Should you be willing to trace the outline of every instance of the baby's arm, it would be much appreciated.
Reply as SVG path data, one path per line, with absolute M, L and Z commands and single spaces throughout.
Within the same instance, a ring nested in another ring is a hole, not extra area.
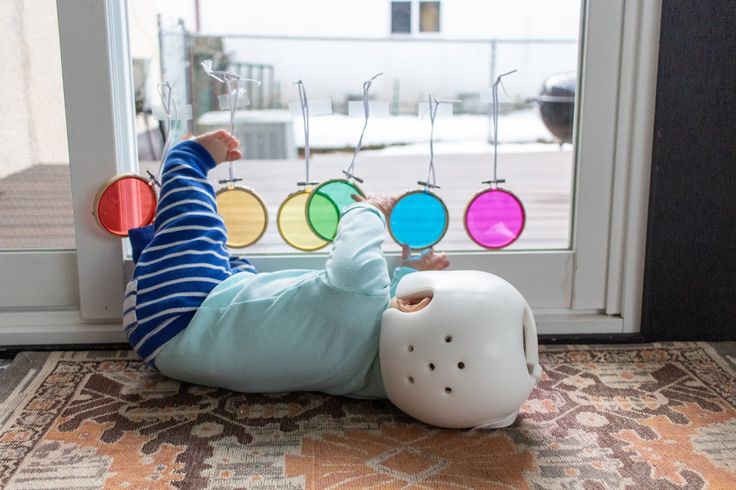
M 392 280 L 389 278 L 387 264 L 381 248 L 385 234 L 385 214 L 389 214 L 396 199 L 390 198 L 369 198 L 369 201 L 357 203 L 349 206 L 343 214 L 332 250 L 326 264 L 327 277 L 330 284 L 339 289 L 366 294 L 384 294 L 388 292 L 392 298 L 401 278 L 410 273 L 420 270 L 441 270 L 449 266 L 449 261 L 444 253 L 437 254 L 431 249 L 426 250 L 417 256 L 412 257 L 408 247 L 403 247 L 401 263 L 394 271 Z
M 386 261 L 381 248 L 384 240 L 385 228 L 385 219 L 383 213 L 373 205 L 366 202 L 361 202 L 349 206 L 344 212 L 339 224 L 336 238 L 326 264 L 327 279 L 332 286 L 347 291 L 371 295 L 387 294 L 390 282 Z

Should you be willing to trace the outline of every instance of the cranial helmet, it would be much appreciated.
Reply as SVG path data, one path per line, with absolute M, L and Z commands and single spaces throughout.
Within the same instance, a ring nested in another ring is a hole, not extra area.
M 426 271 L 406 275 L 397 286 L 397 297 L 406 300 L 431 295 L 431 300 L 425 308 L 409 313 L 391 307 L 383 313 L 379 352 L 383 382 L 389 399 L 404 412 L 425 423 L 447 428 L 506 427 L 515 421 L 520 407 L 540 378 L 542 370 L 539 364 L 535 321 L 529 305 L 516 289 L 498 276 L 478 271 Z

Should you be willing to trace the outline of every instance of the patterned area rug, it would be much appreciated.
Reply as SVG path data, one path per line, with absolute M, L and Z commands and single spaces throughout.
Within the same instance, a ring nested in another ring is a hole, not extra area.
M 127 352 L 25 353 L 0 373 L 0 489 L 85 488 L 379 488 L 736 488 L 736 377 L 733 362 L 736 344 L 673 343 L 624 346 L 563 346 L 542 348 L 541 359 L 546 372 L 513 426 L 502 430 L 457 431 L 436 429 L 411 420 L 387 402 L 361 401 L 309 393 L 262 395 L 245 395 L 172 381 L 156 374 Z

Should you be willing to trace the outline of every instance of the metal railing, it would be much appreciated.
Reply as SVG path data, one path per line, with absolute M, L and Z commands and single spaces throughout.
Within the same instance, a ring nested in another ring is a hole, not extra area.
M 532 44 L 543 45 L 573 45 L 578 43 L 578 39 L 542 39 L 532 38 L 528 39 L 468 38 L 417 37 L 399 35 L 386 37 L 356 37 L 334 36 L 302 36 L 280 35 L 255 35 L 239 33 L 227 33 L 216 36 L 222 39 L 238 39 L 261 40 L 307 42 L 333 42 L 338 43 L 347 42 L 370 43 L 400 43 L 445 44 L 487 44 L 490 49 L 489 70 L 490 80 L 495 80 L 497 72 L 498 47 L 502 45 L 528 45 Z M 189 34 L 193 36 L 208 37 L 196 34 Z
M 276 83 L 274 66 L 269 64 L 265 64 L 237 61 L 233 61 L 228 64 L 228 70 L 236 73 L 242 78 L 260 80 L 262 83 L 249 89 L 251 103 L 248 109 L 268 109 L 277 108 L 280 100 L 280 92 Z

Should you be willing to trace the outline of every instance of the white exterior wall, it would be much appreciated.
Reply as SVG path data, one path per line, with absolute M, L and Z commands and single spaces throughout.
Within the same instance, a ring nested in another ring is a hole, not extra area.
M 258 35 L 335 36 L 358 37 L 385 37 L 391 35 L 390 0 L 200 0 L 202 32 L 214 34 L 231 33 L 245 33 Z M 577 38 L 580 0 L 443 0 L 441 7 L 441 38 L 463 38 L 480 39 L 497 38 L 516 39 L 530 37 L 553 39 L 566 39 Z M 194 11 L 191 3 L 178 0 L 157 0 L 157 6 L 170 17 L 182 18 L 194 29 Z
M 398 93 L 402 111 L 412 111 L 419 100 L 423 101 L 430 92 L 441 98 L 455 98 L 464 93 L 479 93 L 491 84 L 491 46 L 482 39 L 578 39 L 580 0 L 443 0 L 441 7 L 441 33 L 392 36 L 397 39 L 478 39 L 479 43 L 341 42 L 299 41 L 226 38 L 226 49 L 239 61 L 274 64 L 283 104 L 297 97 L 292 82 L 303 79 L 312 98 L 330 98 L 336 103 L 343 103 L 347 95 L 360 96 L 361 82 L 378 72 L 386 74 L 373 85 L 372 92 L 375 97 L 390 101 L 394 93 L 394 82 L 399 81 Z M 200 5 L 201 33 L 216 35 L 239 34 L 273 36 L 390 38 L 390 0 L 201 0 Z M 506 88 L 515 99 L 522 100 L 537 95 L 542 82 L 550 74 L 576 70 L 578 48 L 575 44 L 520 46 L 500 43 L 497 48 L 496 73 L 518 68 L 519 73 L 507 81 Z M 158 0 L 157 5 L 169 25 L 177 18 L 182 18 L 190 30 L 195 30 L 193 3 L 176 4 L 171 0 Z M 412 5 L 414 18 L 418 16 L 418 1 Z
M 582 0 L 444 0 L 441 7 L 441 35 L 445 38 L 461 38 L 484 39 L 492 38 L 507 39 L 540 38 L 545 39 L 577 39 L 579 31 L 579 13 Z
M 0 113 L 3 119 L 0 125 L 0 148 L 2 155 L 0 166 L 0 178 L 38 163 L 67 164 L 69 160 L 67 142 L 56 8 L 56 0 L 1 0 L 0 5 L 0 95 Z
M 384 37 L 390 30 L 389 4 L 382 0 L 251 0 L 234 2 L 230 0 L 200 0 L 202 33 L 245 33 L 259 35 L 332 36 L 369 37 Z

